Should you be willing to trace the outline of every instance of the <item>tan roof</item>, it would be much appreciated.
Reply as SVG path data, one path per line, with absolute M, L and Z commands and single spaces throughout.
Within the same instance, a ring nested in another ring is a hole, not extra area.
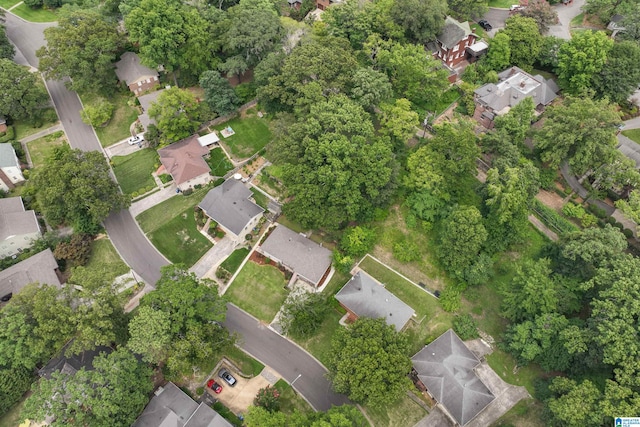
M 0 272 L 0 297 L 10 293 L 16 294 L 25 286 L 32 283 L 37 283 L 50 285 L 60 287 L 61 284 L 55 270 L 59 267 L 58 266 L 50 249 L 45 250 L 22 261 Z
M 199 135 L 196 134 L 159 150 L 160 161 L 165 168 L 167 172 L 171 174 L 177 186 L 199 176 L 210 172 L 210 167 L 202 157 L 210 152 L 207 147 L 203 147 L 199 144 L 198 139 Z
M 21 197 L 12 197 L 0 199 L 0 240 L 4 240 L 12 236 L 36 233 L 40 232 L 40 230 L 34 210 L 25 211 Z

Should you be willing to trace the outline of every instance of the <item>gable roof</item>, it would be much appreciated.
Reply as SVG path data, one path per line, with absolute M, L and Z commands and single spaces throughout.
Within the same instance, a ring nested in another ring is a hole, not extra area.
M 0 143 L 0 168 L 9 167 L 20 167 L 20 164 L 14 149 L 10 143 Z
M 477 358 L 466 346 L 453 330 L 450 329 L 443 334 L 412 357 L 413 366 L 417 373 L 418 377 L 427 388 L 429 392 L 438 402 L 442 404 L 451 415 L 460 425 L 465 425 L 480 413 L 495 397 L 476 375 L 474 369 L 480 362 Z
M 155 70 L 141 64 L 139 56 L 132 52 L 125 52 L 121 57 L 120 61 L 115 64 L 116 69 L 115 71 L 118 79 L 124 81 L 128 85 L 144 80 L 152 76 L 158 77 L 158 72 Z
M 265 210 L 248 199 L 253 194 L 241 181 L 231 178 L 220 185 L 210 190 L 202 201 L 198 206 L 205 211 L 208 216 L 238 236 L 248 223 L 255 217 Z
M 370 276 L 363 271 L 359 271 L 356 275 L 351 278 L 335 296 L 336 299 L 351 311 L 360 317 L 377 318 L 384 318 L 388 325 L 393 325 L 397 331 L 401 331 L 414 313 L 413 309 L 401 300 Z
M 445 23 L 440 33 L 437 37 L 437 39 L 446 50 L 452 48 L 464 39 L 466 39 L 469 35 L 473 33 L 467 21 L 462 23 L 449 16 L 446 16 Z
M 142 413 L 131 427 L 232 427 L 230 423 L 204 403 L 198 404 L 175 385 L 171 381 L 164 386 L 159 388 L 154 392 L 155 396 L 151 400 Z
M 203 147 L 199 144 L 198 139 L 199 135 L 195 134 L 187 138 L 159 150 L 160 161 L 164 166 L 167 172 L 171 174 L 177 186 L 210 171 L 210 167 L 202 157 L 210 152 L 207 147 Z
M 475 91 L 476 96 L 476 100 L 492 109 L 499 114 L 506 113 L 511 108 L 518 104 L 526 97 L 532 97 L 534 101 L 534 106 L 543 105 L 547 105 L 557 97 L 558 88 L 553 80 L 547 80 L 539 75 L 533 76 L 517 67 L 512 67 L 498 74 L 499 80 L 497 84 L 492 83 L 486 84 Z
M 61 287 L 60 281 L 56 273 L 58 266 L 56 261 L 50 249 L 46 249 L 10 267 L 0 271 L 0 297 L 11 293 L 15 295 L 28 284 L 37 283 Z
M 51 359 L 47 364 L 47 365 L 39 370 L 38 374 L 42 377 L 49 379 L 54 372 L 59 372 L 72 375 L 74 374 L 83 368 L 87 371 L 94 369 L 93 364 L 93 360 L 102 353 L 110 354 L 113 350 L 112 348 L 104 346 L 99 346 L 92 350 L 87 350 L 77 355 L 65 356 L 65 353 L 68 348 L 73 342 L 71 339 L 60 351 L 59 356 Z
M 276 259 L 299 275 L 317 285 L 320 281 L 331 264 L 331 251 L 321 246 L 300 234 L 297 233 L 282 225 L 278 225 L 271 233 L 261 246 L 261 250 L 266 254 Z
M 34 210 L 25 211 L 21 197 L 11 197 L 0 199 L 0 241 L 16 236 L 37 233 L 41 232 Z

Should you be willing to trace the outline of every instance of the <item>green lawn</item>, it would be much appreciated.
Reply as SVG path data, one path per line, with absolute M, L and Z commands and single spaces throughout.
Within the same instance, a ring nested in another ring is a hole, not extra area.
M 342 327 L 339 323 L 340 318 L 346 313 L 345 310 L 340 307 L 336 307 L 328 312 L 325 318 L 315 334 L 308 338 L 303 340 L 297 338 L 296 342 L 304 348 L 326 366 L 331 352 L 331 341 L 333 336 L 338 329 Z
M 13 13 L 27 21 L 34 22 L 54 22 L 58 20 L 56 12 L 46 9 L 41 8 L 33 9 L 23 3 L 11 11 Z
M 485 30 L 476 23 L 472 21 L 469 21 L 470 28 L 471 28 L 478 37 L 478 39 L 486 38 L 486 34 Z
M 19 0 L 0 0 L 0 7 L 1 7 L 8 10 L 10 8 L 16 4 L 17 4 L 21 1 Z
M 490 7 L 503 8 L 510 8 L 510 6 L 514 4 L 518 4 L 518 1 L 510 0 L 489 0 L 488 6 Z
M 407 427 L 415 425 L 421 419 L 425 417 L 427 413 L 424 409 L 405 394 L 396 402 L 390 405 L 383 405 L 376 407 L 365 406 L 365 410 L 374 423 L 374 427 Z
M 584 19 L 584 13 L 581 13 L 572 19 L 570 23 L 570 27 L 579 27 L 583 25 Z
M 158 157 L 157 151 L 150 148 L 144 148 L 126 156 L 116 156 L 112 158 L 112 164 L 117 180 L 125 194 L 131 194 L 135 192 L 142 194 L 156 186 L 152 176 Z
M 242 350 L 235 346 L 231 346 L 224 351 L 224 355 L 234 363 L 241 371 L 245 375 L 254 377 L 260 375 L 260 374 L 264 368 L 264 365 L 255 359 L 250 356 Z
M 460 92 L 457 86 L 453 86 L 441 95 L 439 99 L 433 100 L 427 103 L 414 105 L 414 108 L 418 114 L 423 118 L 427 112 L 435 113 L 436 117 L 437 116 L 442 113 L 454 102 L 460 98 Z
M 222 263 L 220 266 L 232 274 L 236 272 L 242 262 L 246 257 L 249 253 L 249 249 L 244 247 L 243 248 L 237 249 L 224 261 Z
M 164 224 L 153 231 L 149 231 L 143 228 L 156 248 L 173 263 L 183 263 L 188 267 L 194 265 L 213 245 L 210 241 L 197 230 L 196 225 L 193 208 L 188 208 Z
M 255 203 L 264 209 L 267 210 L 267 208 L 269 200 L 267 196 L 266 196 L 258 190 L 252 187 L 250 189 L 253 194 L 253 198 L 255 201 Z
M 224 176 L 229 170 L 233 169 L 233 166 L 221 148 L 215 148 L 209 152 L 209 156 L 206 160 L 211 169 L 211 176 Z
M 15 427 L 19 425 L 18 425 L 20 414 L 26 400 L 27 399 L 23 399 L 6 413 L 0 417 L 0 427 Z
M 113 104 L 115 108 L 112 117 L 106 126 L 94 128 L 103 148 L 109 146 L 131 136 L 130 125 L 137 120 L 139 112 L 137 108 L 128 105 L 128 101 L 133 98 L 133 94 L 127 90 L 126 92 L 117 92 L 106 100 Z M 97 96 L 92 94 L 82 94 L 81 97 L 84 105 L 94 102 Z
M 14 124 L 14 128 L 16 133 L 16 139 L 19 140 L 33 134 L 51 127 L 58 122 L 58 118 L 54 108 L 50 107 L 42 111 L 41 115 L 43 119 L 39 126 L 35 126 L 27 120 L 16 121 Z
M 231 302 L 259 319 L 267 322 L 271 322 L 287 297 L 288 291 L 284 288 L 287 283 L 282 272 L 274 266 L 260 265 L 251 261 L 246 263 L 225 294 Z
M 493 424 L 492 427 L 506 427 L 518 425 L 524 427 L 543 427 L 546 425 L 542 418 L 542 415 L 544 411 L 543 405 L 534 399 L 530 398 L 519 402 Z
M 99 271 L 112 280 L 121 275 L 127 273 L 130 269 L 124 262 L 119 255 L 108 238 L 104 238 L 93 241 L 92 245 L 91 254 L 89 261 L 85 267 L 87 269 Z
M 279 401 L 280 405 L 280 411 L 286 414 L 292 414 L 296 410 L 303 413 L 308 412 L 312 412 L 313 410 L 307 402 L 295 392 L 291 386 L 284 380 L 281 379 L 276 382 L 275 387 L 280 393 L 280 397 Z
M 206 195 L 210 188 L 208 186 L 195 191 L 190 195 L 186 196 L 181 194 L 173 197 L 141 213 L 136 219 L 145 233 L 153 232 L 187 209 L 192 208 L 199 203 Z
M 27 148 L 29 152 L 34 168 L 42 167 L 45 161 L 52 153 L 55 147 L 66 145 L 67 143 L 63 136 L 54 139 L 50 134 L 49 136 L 42 137 L 27 143 Z
M 227 138 L 221 138 L 221 143 L 227 147 L 230 154 L 236 160 L 247 158 L 251 156 L 266 146 L 272 140 L 272 135 L 266 118 L 260 118 L 254 115 L 251 115 L 244 118 L 235 118 L 213 128 L 217 130 L 221 130 L 229 126 L 234 130 L 235 134 Z
M 627 137 L 639 144 L 640 144 L 640 129 L 633 129 L 629 130 L 626 130 L 622 131 L 622 134 Z
M 303 229 L 301 225 L 288 219 L 285 215 L 280 215 L 277 220 L 277 222 L 296 232 L 297 233 L 303 233 L 307 231 L 309 231 L 304 229 Z

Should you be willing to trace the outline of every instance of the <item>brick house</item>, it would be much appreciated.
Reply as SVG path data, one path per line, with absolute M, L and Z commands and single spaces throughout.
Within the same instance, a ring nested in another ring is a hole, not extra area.
M 137 96 L 154 89 L 159 85 L 159 77 L 158 72 L 141 64 L 139 56 L 132 52 L 125 52 L 121 57 L 120 61 L 115 64 L 117 77 L 120 81 L 124 81 L 132 92 Z
M 454 67 L 466 59 L 466 48 L 473 45 L 477 37 L 473 32 L 467 22 L 461 23 L 447 15 L 443 29 L 437 37 L 435 44 L 432 48 L 434 57 L 439 59 L 449 67 Z
M 171 175 L 177 188 L 183 191 L 198 184 L 203 185 L 211 181 L 210 168 L 203 156 L 209 153 L 208 147 L 202 147 L 198 141 L 199 135 L 194 133 L 194 135 L 158 150 L 160 161 L 165 172 Z

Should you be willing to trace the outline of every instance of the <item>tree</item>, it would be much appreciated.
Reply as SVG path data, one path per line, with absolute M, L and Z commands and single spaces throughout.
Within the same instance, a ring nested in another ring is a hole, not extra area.
M 622 21 L 620 22 L 621 26 L 625 28 L 625 30 L 617 34 L 616 38 L 629 41 L 640 42 L 640 8 L 637 4 L 632 7 L 629 7 L 624 13 Z
M 0 115 L 10 117 L 16 120 L 27 119 L 33 119 L 38 115 L 38 111 L 48 103 L 49 99 L 46 91 L 43 85 L 36 75 L 29 72 L 28 69 L 21 66 L 8 59 L 4 59 L 0 58 L 0 93 L 4 94 L 0 105 Z
M 23 367 L 17 367 L 19 368 L 0 369 L 0 414 L 6 414 L 15 404 L 19 402 L 24 394 L 29 390 L 34 379 L 34 375 L 30 370 Z
M 533 319 L 538 315 L 555 312 L 558 305 L 558 296 L 555 283 L 551 275 L 550 260 L 544 258 L 537 261 L 529 260 L 516 267 L 516 273 L 509 287 L 504 291 L 503 308 L 502 312 L 504 316 L 514 322 L 520 322 Z
M 608 22 L 615 13 L 623 14 L 629 11 L 636 3 L 632 0 L 587 0 L 583 8 L 586 13 L 598 15 L 603 22 Z
M 472 265 L 476 260 L 487 238 L 487 232 L 483 224 L 483 219 L 481 214 L 478 209 L 472 206 L 457 206 L 443 222 L 440 235 L 440 249 L 438 252 L 445 267 L 454 277 L 463 278 L 464 271 Z
M 51 379 L 43 379 L 34 388 L 34 393 L 27 399 L 21 417 L 41 421 L 50 416 L 54 418 L 52 426 L 87 426 L 106 427 L 116 425 L 131 425 L 145 406 L 153 386 L 150 369 L 140 364 L 131 353 L 124 349 L 119 349 L 107 355 L 103 353 L 93 360 L 93 370 L 82 369 L 74 374 L 54 373 Z
M 514 15 L 506 20 L 506 26 L 504 30 L 500 30 L 507 34 L 509 38 L 510 54 L 510 61 L 512 65 L 528 69 L 531 68 L 533 63 L 539 55 L 542 43 L 542 37 L 535 19 Z
M 109 93 L 115 88 L 116 77 L 112 65 L 122 44 L 122 36 L 118 33 L 116 24 L 105 20 L 97 11 L 83 9 L 75 11 L 68 16 L 60 18 L 58 26 L 45 29 L 46 46 L 39 49 L 36 54 L 40 60 L 39 65 L 40 70 L 49 78 L 60 79 L 67 77 L 71 78 L 70 86 L 74 91 L 89 92 L 99 91 Z
M 285 427 L 287 422 L 287 418 L 285 414 L 281 412 L 271 412 L 260 406 L 250 406 L 246 415 L 245 420 L 247 427 Z
M 558 15 L 555 9 L 545 0 L 530 0 L 527 6 L 518 12 L 521 16 L 534 19 L 539 28 L 539 32 L 543 34 L 547 32 L 550 25 L 554 25 L 559 22 Z
M 225 51 L 232 55 L 225 63 L 220 68 L 232 74 L 243 74 L 247 69 L 256 65 L 269 53 L 275 50 L 284 37 L 284 31 L 277 12 L 272 2 L 264 0 L 240 0 L 239 4 L 230 8 L 227 14 L 226 31 L 223 46 Z
M 552 70 L 556 69 L 558 65 L 558 54 L 561 46 L 568 42 L 566 40 L 553 36 L 547 36 L 543 37 L 540 51 L 539 55 L 537 59 L 537 63 L 542 67 Z
M 573 269 L 573 274 L 580 277 L 589 277 L 594 274 L 596 269 L 608 266 L 624 252 L 627 248 L 627 241 L 625 236 L 616 228 L 607 225 L 603 228 L 587 228 L 579 232 L 572 233 L 563 238 L 560 247 L 560 251 L 562 258 L 560 261 L 564 266 L 571 266 Z
M 110 120 L 115 109 L 114 105 L 102 98 L 95 103 L 86 105 L 84 107 L 80 112 L 81 118 L 83 122 L 91 126 L 96 127 L 104 125 Z
M 157 311 L 149 307 L 140 307 L 136 314 L 129 323 L 129 330 L 130 338 L 126 346 L 133 352 L 142 355 L 142 358 L 145 362 L 157 364 L 165 359 L 171 339 L 169 315 L 162 311 Z
M 558 59 L 557 72 L 559 85 L 567 92 L 574 95 L 579 94 L 592 87 L 594 77 L 601 72 L 606 64 L 608 54 L 613 45 L 613 41 L 604 32 L 600 31 L 593 32 L 589 31 L 583 31 L 575 34 L 570 41 L 561 45 L 558 52 Z
M 507 68 L 511 63 L 511 40 L 507 33 L 500 31 L 489 41 L 489 48 L 482 64 L 491 70 L 497 71 L 501 71 Z
M 558 167 L 564 160 L 568 162 L 575 174 L 582 174 L 589 170 L 611 162 L 617 141 L 615 137 L 620 120 L 617 111 L 605 100 L 595 101 L 589 98 L 578 98 L 568 96 L 562 104 L 549 107 L 546 112 L 546 118 L 541 128 L 534 136 L 536 146 L 541 152 L 540 156 L 543 161 L 549 162 L 552 167 Z
M 484 15 L 488 9 L 486 0 L 448 0 L 448 4 L 450 11 L 459 21 L 467 21 Z
M 6 33 L 4 25 L 1 25 L 3 21 L 3 18 L 0 14 L 0 59 L 7 59 L 12 60 L 15 54 L 15 50 L 12 43 L 11 43 L 6 35 Z
M 603 421 L 603 413 L 598 406 L 603 394 L 590 380 L 583 380 L 579 385 L 576 381 L 563 377 L 557 377 L 553 379 L 550 389 L 556 394 L 556 397 L 551 398 L 547 404 L 552 415 L 559 425 L 570 427 L 579 427 L 589 425 L 602 425 Z
M 395 104 L 381 104 L 380 107 L 381 112 L 380 121 L 381 126 L 379 131 L 381 134 L 389 137 L 396 147 L 402 147 L 415 135 L 417 126 L 420 124 L 419 114 L 412 110 L 410 101 L 404 98 L 396 99 Z
M 621 199 L 615 202 L 616 207 L 628 218 L 633 221 L 637 224 L 640 224 L 640 190 L 636 190 L 631 191 L 629 195 L 628 200 Z
M 92 244 L 93 240 L 91 236 L 87 234 L 75 233 L 69 239 L 59 242 L 56 246 L 53 252 L 54 257 L 59 261 L 63 261 L 65 269 L 73 267 L 86 265 L 91 255 Z
M 57 226 L 65 223 L 72 225 L 77 233 L 83 233 L 94 234 L 99 230 L 100 224 L 112 211 L 127 207 L 130 202 L 129 198 L 120 193 L 117 184 L 110 178 L 109 169 L 101 153 L 95 152 L 84 152 L 66 147 L 54 148 L 52 156 L 47 159 L 44 166 L 32 175 L 31 183 L 36 193 L 36 200 L 48 223 Z
M 340 249 L 350 256 L 357 257 L 361 257 L 371 250 L 375 244 L 377 238 L 377 234 L 375 230 L 371 228 L 363 226 L 356 226 L 354 227 L 350 227 L 346 229 L 340 241 Z
M 406 335 L 396 332 L 394 327 L 385 323 L 384 319 L 359 318 L 349 328 L 339 328 L 332 339 L 331 348 L 327 362 L 327 366 L 334 389 L 338 392 L 347 394 L 353 401 L 373 406 L 387 404 L 393 402 L 405 393 L 410 383 L 406 374 L 411 370 L 411 362 L 408 355 L 410 349 Z M 381 377 L 385 379 L 385 387 L 377 387 Z
M 418 43 L 422 44 L 434 40 L 444 25 L 444 19 L 447 13 L 447 2 L 442 0 L 400 0 L 395 2 L 390 11 L 391 16 L 397 25 L 405 29 L 407 37 Z
M 266 387 L 259 389 L 257 394 L 253 402 L 255 406 L 261 407 L 272 413 L 280 410 L 280 404 L 279 400 L 280 396 L 280 392 L 274 387 L 267 385 Z
M 640 46 L 637 42 L 631 41 L 623 41 L 614 44 L 607 56 L 607 60 L 606 64 L 598 74 L 594 75 L 593 87 L 600 97 L 605 97 L 613 102 L 620 103 L 628 99 L 631 94 L 637 89 L 640 84 Z
M 221 76 L 219 72 L 215 71 L 205 71 L 200 77 L 199 84 L 204 89 L 205 99 L 211 110 L 220 116 L 224 116 L 233 112 L 240 106 L 240 101 L 228 81 L 228 80 Z
M 183 139 L 195 132 L 201 123 L 202 109 L 192 92 L 174 86 L 169 89 L 164 90 L 158 97 L 157 101 L 151 104 L 148 114 L 157 121 L 157 126 L 161 133 L 165 144 Z
M 289 296 L 281 308 L 281 324 L 285 333 L 297 337 L 308 337 L 314 334 L 321 325 L 329 308 L 325 295 L 315 293 L 309 295 Z
M 479 337 L 477 321 L 469 314 L 465 314 L 461 315 L 456 315 L 453 320 L 453 328 L 457 335 L 464 341 L 474 339 Z
M 524 146 L 525 138 L 531 127 L 531 124 L 535 117 L 535 108 L 532 97 L 525 97 L 505 115 L 497 116 L 494 121 L 494 126 L 498 131 L 503 130 L 510 138 L 512 143 L 518 146 Z
M 368 67 L 358 69 L 353 75 L 351 83 L 351 88 L 349 96 L 366 110 L 371 111 L 383 101 L 390 98 L 393 94 L 392 86 L 387 75 Z M 330 10 L 339 9 L 339 8 L 328 9 Z

